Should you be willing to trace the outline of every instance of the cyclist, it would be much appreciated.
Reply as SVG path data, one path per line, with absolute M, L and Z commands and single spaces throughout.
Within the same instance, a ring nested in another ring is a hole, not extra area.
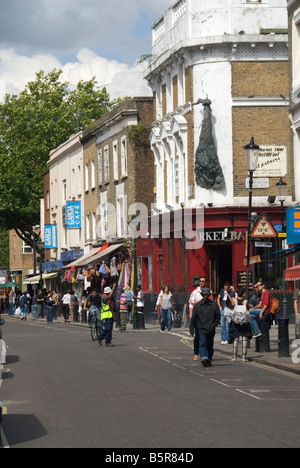
M 98 291 L 97 289 L 94 289 L 90 295 L 86 298 L 84 305 L 84 310 L 87 310 L 87 303 L 90 302 L 91 306 L 89 310 L 88 324 L 91 325 L 91 318 L 93 313 L 95 313 L 100 321 L 101 319 L 101 312 L 100 314 L 101 306 L 101 296 Z

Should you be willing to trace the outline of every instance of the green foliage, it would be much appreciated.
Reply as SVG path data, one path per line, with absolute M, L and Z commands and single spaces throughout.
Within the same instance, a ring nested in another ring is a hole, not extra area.
M 55 69 L 46 75 L 42 70 L 36 74 L 36 80 L 27 84 L 24 90 L 18 95 L 6 95 L 4 102 L 0 104 L 0 227 L 7 229 L 14 229 L 28 244 L 32 246 L 33 226 L 39 224 L 40 212 L 40 200 L 43 196 L 43 175 L 47 169 L 47 163 L 50 151 L 62 144 L 73 134 L 82 130 L 115 106 L 117 101 L 110 101 L 110 97 L 105 88 L 98 90 L 95 78 L 86 82 L 80 81 L 74 90 L 69 90 L 69 83 L 60 81 L 61 70 Z

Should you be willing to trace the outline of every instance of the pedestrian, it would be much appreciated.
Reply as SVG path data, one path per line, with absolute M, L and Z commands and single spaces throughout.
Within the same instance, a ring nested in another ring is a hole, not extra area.
M 123 288 L 122 288 L 120 292 L 121 294 L 119 303 L 120 321 L 120 331 L 126 331 L 126 324 L 127 310 L 128 312 L 127 305 L 127 297 L 125 292 Z
M 245 297 L 245 292 L 243 289 L 239 289 L 237 293 L 237 298 L 232 300 L 232 304 L 234 305 L 234 309 L 232 319 L 231 331 L 233 340 L 233 357 L 232 361 L 236 361 L 237 358 L 238 348 L 240 337 L 242 338 L 242 360 L 247 363 L 247 356 L 248 340 L 252 338 L 252 333 L 250 323 L 249 304 Z
M 262 334 L 259 326 L 257 322 L 258 317 L 259 318 L 261 311 L 262 308 L 261 303 L 261 294 L 262 296 L 261 285 L 262 283 L 259 282 L 254 285 L 254 293 L 250 299 L 250 311 L 249 309 L 250 317 L 250 323 L 253 334 L 253 338 L 257 338 L 261 336 L 262 336 Z
M 133 292 L 129 286 L 125 286 L 124 289 L 126 295 L 127 301 L 127 324 L 131 323 L 132 321 L 132 309 L 133 299 L 134 295 Z
M 47 323 L 50 324 L 54 323 L 53 322 L 53 307 L 55 303 L 55 301 L 52 296 L 52 292 L 48 290 L 48 294 L 45 301 L 45 307 Z
M 202 289 L 207 287 L 206 286 L 207 282 L 207 278 L 204 276 L 200 276 L 199 280 L 195 280 L 194 282 L 194 286 L 195 288 L 192 293 L 189 300 L 189 314 L 191 320 L 194 305 L 199 302 L 203 299 L 202 293 Z M 199 359 L 199 337 L 197 328 L 195 329 L 194 342 L 194 361 L 198 361 Z M 212 299 L 212 294 L 211 297 Z
M 30 295 L 26 292 L 25 291 L 21 297 L 20 296 L 19 306 L 21 310 L 21 320 L 27 320 L 27 316 L 29 312 L 29 307 Z
M 79 310 L 79 301 L 77 296 L 74 291 L 71 291 L 70 307 L 71 313 L 73 317 L 73 322 L 77 323 L 78 322 Z
M 70 322 L 69 317 L 70 319 L 70 312 L 71 296 L 70 291 L 64 295 L 62 299 L 63 307 L 63 312 L 65 324 Z
M 137 328 L 140 329 L 145 329 L 144 316 L 144 293 L 140 285 L 137 285 L 137 296 L 133 296 L 137 301 Z
M 38 316 L 39 318 L 43 318 L 44 299 L 43 293 L 42 292 L 40 288 L 37 292 L 37 308 Z
M 14 315 L 16 311 L 16 294 L 12 289 L 9 294 L 9 315 Z
M 161 324 L 161 332 L 164 332 L 167 324 L 168 332 L 172 331 L 171 330 L 172 324 L 172 312 L 174 312 L 174 305 L 172 293 L 169 291 L 169 287 L 164 285 L 162 293 L 160 296 L 160 304 L 162 317 Z
M 196 328 L 198 329 L 200 348 L 199 346 L 201 362 L 204 367 L 211 367 L 214 350 L 214 340 L 216 328 L 219 325 L 221 317 L 220 309 L 217 303 L 210 298 L 212 292 L 207 288 L 202 288 L 202 294 L 203 298 L 201 302 L 196 303 L 194 307 L 190 325 L 190 333 L 193 338 Z
M 59 302 L 59 295 L 57 291 L 58 290 L 53 290 L 52 294 L 53 302 L 54 300 L 53 309 L 53 317 L 56 321 L 57 317 L 57 314 Z
M 110 300 L 113 294 L 113 290 L 109 287 L 104 287 L 104 293 L 101 297 L 101 320 L 103 326 L 100 333 L 98 337 L 98 341 L 101 346 L 104 339 L 107 347 L 114 347 L 114 344 L 112 344 L 112 340 L 113 318 L 113 314 L 111 308 L 111 302 Z
M 232 291 L 230 291 L 230 283 L 226 281 L 217 298 L 217 303 L 219 307 L 221 315 L 221 345 L 228 344 L 230 340 L 229 331 L 229 324 L 225 316 L 232 312 L 233 308 L 231 301 L 231 298 L 235 298 L 235 293 Z

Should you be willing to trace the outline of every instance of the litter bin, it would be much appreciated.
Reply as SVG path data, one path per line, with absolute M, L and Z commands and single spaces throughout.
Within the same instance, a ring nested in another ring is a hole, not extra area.
M 31 314 L 34 320 L 36 320 L 38 316 L 38 314 L 37 305 L 32 305 L 31 310 Z

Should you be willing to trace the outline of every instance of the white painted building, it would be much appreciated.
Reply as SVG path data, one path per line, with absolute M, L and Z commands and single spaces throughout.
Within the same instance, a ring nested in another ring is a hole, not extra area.
M 247 191 L 239 193 L 235 188 L 234 144 L 233 115 L 235 109 L 284 108 L 288 109 L 289 103 L 288 95 L 282 96 L 271 93 L 260 92 L 258 87 L 251 95 L 233 95 L 233 63 L 259 63 L 264 64 L 273 62 L 288 63 L 288 39 L 287 30 L 288 24 L 286 0 L 180 0 L 173 4 L 158 20 L 152 28 L 152 51 L 153 59 L 145 73 L 145 77 L 154 94 L 156 119 L 152 126 L 151 146 L 155 156 L 156 174 L 156 203 L 159 210 L 166 211 L 166 205 L 176 208 L 183 206 L 197 206 L 201 203 L 215 206 L 248 205 Z M 201 105 L 193 106 L 199 98 L 205 99 L 207 95 L 212 102 L 213 133 L 220 163 L 226 183 L 226 188 L 222 190 L 208 190 L 197 185 L 195 181 L 194 170 L 195 155 L 203 122 L 204 113 Z M 257 144 L 277 145 L 282 144 L 280 137 L 260 140 L 258 131 L 255 139 Z M 269 193 L 261 191 L 255 194 L 254 204 L 266 205 Z M 268 187 L 273 189 L 278 179 L 268 181 Z M 250 142 L 250 137 L 245 130 L 245 145 Z M 247 179 L 243 166 L 243 180 Z
M 295 179 L 295 200 L 300 204 L 300 186 L 299 182 L 300 178 L 300 0 L 287 0 L 289 15 L 289 28 L 291 48 L 290 57 L 291 96 L 290 116 L 293 135 L 294 169 Z
M 50 224 L 57 224 L 57 236 L 58 248 L 51 250 L 51 260 L 60 260 L 63 252 L 75 250 L 84 250 L 85 239 L 84 232 L 83 174 L 83 149 L 79 139 L 82 137 L 82 131 L 72 137 L 50 153 L 50 160 L 48 160 L 50 184 Z M 66 222 L 66 202 L 81 202 L 81 229 L 67 229 Z

